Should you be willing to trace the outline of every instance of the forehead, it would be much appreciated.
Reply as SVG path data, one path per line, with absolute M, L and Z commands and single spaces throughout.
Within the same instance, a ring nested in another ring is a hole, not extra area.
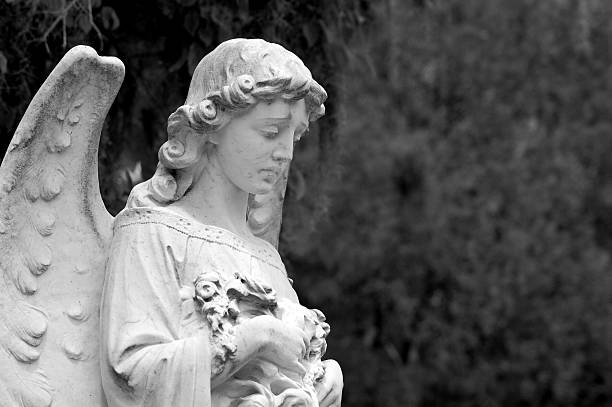
M 249 111 L 249 116 L 256 119 L 264 119 L 269 118 L 289 120 L 299 122 L 308 122 L 308 115 L 305 102 L 303 99 L 296 101 L 286 101 L 281 99 L 277 99 L 271 102 L 264 102 L 264 101 L 257 103 L 253 109 Z

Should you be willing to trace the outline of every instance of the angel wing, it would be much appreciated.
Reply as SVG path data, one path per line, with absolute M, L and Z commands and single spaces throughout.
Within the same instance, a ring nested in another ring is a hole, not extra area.
M 124 65 L 116 58 L 99 57 L 90 47 L 78 46 L 68 52 L 35 95 L 17 129 L 0 168 L 0 407 L 89 406 L 106 406 L 101 390 L 98 352 L 99 322 L 99 304 L 103 282 L 106 251 L 112 232 L 112 218 L 105 208 L 99 192 L 97 166 L 97 151 L 103 121 L 123 79 Z

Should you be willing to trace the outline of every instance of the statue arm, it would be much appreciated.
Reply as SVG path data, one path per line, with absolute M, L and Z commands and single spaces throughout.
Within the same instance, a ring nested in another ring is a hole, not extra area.
M 187 314 L 183 309 L 192 305 L 190 300 L 181 299 L 177 270 L 183 263 L 187 237 L 171 229 L 156 225 L 139 224 L 116 229 L 107 266 L 107 272 L 102 307 L 102 353 L 101 358 L 103 385 L 110 406 L 114 405 L 112 400 L 130 400 L 129 406 L 209 405 L 211 373 L 211 360 L 208 330 L 197 330 L 188 335 L 185 327 Z
M 116 227 L 110 251 L 102 307 L 102 376 L 105 393 L 111 407 L 113 398 L 129 400 L 131 406 L 208 405 L 211 389 L 224 383 L 236 371 L 255 358 L 269 361 L 301 378 L 306 371 L 302 361 L 310 336 L 274 317 L 264 315 L 245 320 L 236 326 L 234 342 L 236 350 L 220 372 L 215 367 L 217 351 L 211 339 L 210 329 L 194 306 L 193 299 L 193 285 L 186 268 L 207 268 L 202 259 L 189 258 L 187 248 L 189 236 L 164 225 L 143 223 Z
M 315 385 L 320 407 L 340 407 L 342 398 L 342 392 L 344 384 L 342 371 L 338 363 L 335 360 L 329 359 L 322 362 L 325 368 L 325 373 L 321 381 Z

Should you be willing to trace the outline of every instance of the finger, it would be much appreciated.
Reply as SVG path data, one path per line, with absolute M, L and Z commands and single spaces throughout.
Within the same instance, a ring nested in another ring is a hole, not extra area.
M 301 378 L 302 377 L 308 372 L 303 364 L 296 360 L 288 366 L 287 365 L 287 369 L 293 372 L 298 374 Z
M 296 376 L 301 378 L 305 376 L 306 372 L 306 369 L 300 364 L 296 362 L 297 363 L 286 365 L 279 365 L 280 368 L 287 374 L 295 374 Z
M 297 344 L 299 342 L 299 346 L 301 350 L 300 355 L 303 355 L 308 347 L 309 347 L 310 339 L 306 337 L 306 336 L 302 330 L 298 328 L 295 328 L 287 332 L 287 340 Z
M 320 402 L 320 407 L 330 407 L 338 405 L 339 407 L 339 404 L 341 396 L 337 394 L 329 395 L 332 393 L 330 392 L 327 397 Z
M 307 336 L 309 340 L 313 337 L 315 336 L 316 330 L 316 325 L 313 323 L 309 321 L 307 321 L 304 326 L 303 329 L 306 336 L 307 334 Z
M 305 360 L 308 358 L 309 352 L 310 350 L 308 345 L 304 343 L 303 343 L 301 347 L 300 360 Z
M 328 395 L 332 388 L 331 384 L 330 384 L 329 380 L 327 380 L 325 376 L 324 376 L 321 382 L 320 381 L 316 387 L 317 396 L 318 400 L 323 400 L 324 396 Z
M 336 361 L 332 359 L 327 359 L 322 362 L 325 366 L 327 371 L 332 369 L 341 372 L 341 370 L 340 366 L 337 361 Z
M 333 387 L 330 386 L 330 387 L 326 389 L 322 392 L 323 396 L 319 397 L 320 403 L 324 404 L 325 405 L 329 405 L 332 403 L 329 401 L 333 399 Z
M 306 334 L 305 332 L 300 330 L 300 332 L 304 346 L 304 350 L 306 351 L 309 348 L 310 344 L 311 337 Z

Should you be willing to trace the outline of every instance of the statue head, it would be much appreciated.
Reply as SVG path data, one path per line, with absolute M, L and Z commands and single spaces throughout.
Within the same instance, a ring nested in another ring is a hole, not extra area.
M 201 60 L 194 72 L 185 104 L 170 115 L 168 122 L 168 141 L 162 145 L 158 153 L 159 163 L 156 173 L 148 183 L 145 194 L 160 204 L 166 204 L 181 198 L 206 165 L 207 144 L 233 119 L 253 109 L 261 102 L 272 103 L 279 100 L 291 103 L 303 100 L 308 120 L 313 122 L 326 112 L 323 104 L 327 96 L 325 90 L 313 79 L 311 74 L 299 58 L 279 45 L 259 39 L 232 39 L 221 44 Z M 131 195 L 138 195 L 136 188 Z M 144 197 L 133 196 L 139 201 Z

